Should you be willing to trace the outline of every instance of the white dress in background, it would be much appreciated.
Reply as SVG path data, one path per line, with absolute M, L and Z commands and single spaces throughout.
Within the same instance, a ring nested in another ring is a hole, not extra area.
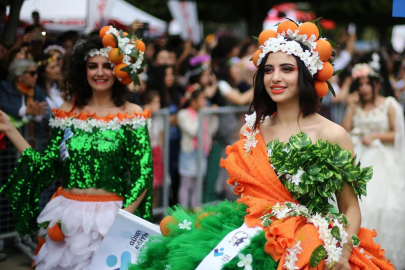
M 373 166 L 373 176 L 371 181 L 367 185 L 367 197 L 362 197 L 360 203 L 362 220 L 361 226 L 371 229 L 375 229 L 378 233 L 375 242 L 382 245 L 386 252 L 386 258 L 390 260 L 394 265 L 396 269 L 405 269 L 405 177 L 404 173 L 405 161 L 404 157 L 405 153 L 404 140 L 404 120 L 402 107 L 393 97 L 387 97 L 384 104 L 369 111 L 364 111 L 358 106 L 353 117 L 353 130 L 350 132 L 354 150 L 361 162 L 362 167 L 367 166 Z M 373 141 L 369 146 L 362 144 L 361 136 L 365 136 L 374 132 L 382 133 L 390 130 L 388 110 L 391 105 L 395 110 L 395 124 L 396 130 L 395 143 L 383 143 L 377 139 Z

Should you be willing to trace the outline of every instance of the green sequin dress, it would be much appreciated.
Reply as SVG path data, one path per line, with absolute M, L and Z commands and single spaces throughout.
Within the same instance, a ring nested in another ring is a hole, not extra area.
M 134 214 L 147 220 L 152 219 L 153 169 L 152 154 L 149 140 L 148 127 L 150 123 L 150 112 L 136 113 L 132 115 L 121 114 L 100 118 L 87 113 L 78 115 L 73 113 L 54 110 L 54 115 L 49 122 L 53 128 L 49 143 L 46 149 L 42 154 L 31 148 L 25 149 L 14 171 L 7 182 L 0 190 L 9 200 L 12 206 L 17 231 L 21 234 L 29 234 L 35 232 L 40 228 L 37 222 L 39 211 L 38 203 L 40 194 L 53 182 L 56 177 L 62 177 L 62 188 L 98 188 L 117 194 L 123 198 L 122 207 L 126 207 L 135 201 L 146 188 L 148 193 Z

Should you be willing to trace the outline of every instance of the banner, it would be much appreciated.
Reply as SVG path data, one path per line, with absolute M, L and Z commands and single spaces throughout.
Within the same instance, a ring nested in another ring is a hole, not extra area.
M 101 245 L 97 251 L 91 265 L 85 270 L 113 270 L 118 269 L 123 270 L 127 269 L 129 263 L 136 263 L 139 252 L 144 248 L 146 243 L 150 240 L 149 236 L 156 236 L 161 235 L 159 226 L 138 217 L 124 210 L 120 209 L 118 214 L 112 226 L 105 236 Z
M 188 1 L 183 1 L 171 0 L 167 3 L 172 16 L 182 27 L 181 39 L 186 40 L 192 40 L 195 45 L 199 44 L 202 39 L 202 35 L 200 25 L 198 20 L 197 7 L 197 3 L 193 1 L 194 2 Z
M 392 16 L 395 17 L 405 17 L 405 0 L 393 0 L 393 7 Z
M 88 2 L 88 11 L 87 24 L 85 32 L 90 32 L 95 29 L 99 29 L 105 24 L 106 24 L 110 16 L 110 14 L 115 4 L 115 0 L 87 0 Z

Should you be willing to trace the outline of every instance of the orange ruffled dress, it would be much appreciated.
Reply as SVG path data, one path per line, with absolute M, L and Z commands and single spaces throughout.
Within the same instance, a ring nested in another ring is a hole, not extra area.
M 269 161 L 267 150 L 261 134 L 257 132 L 256 136 L 257 144 L 247 155 L 244 145 L 244 139 L 242 139 L 226 149 L 227 158 L 221 161 L 220 165 L 228 171 L 230 177 L 228 183 L 236 186 L 234 191 L 236 195 L 241 195 L 237 202 L 243 203 L 248 207 L 245 222 L 249 227 L 262 226 L 260 218 L 268 208 L 278 203 L 291 202 L 297 203 L 278 178 Z M 302 253 L 298 255 L 298 259 L 296 266 L 300 269 L 324 269 L 325 261 L 323 260 L 315 267 L 310 267 L 309 263 L 312 252 L 316 248 L 323 243 L 315 226 L 306 222 L 306 218 L 302 216 L 297 216 L 284 219 L 277 222 L 272 222 L 269 227 L 263 227 L 267 241 L 264 247 L 265 252 L 278 262 L 278 270 L 282 270 L 287 253 L 286 248 L 292 248 L 295 244 L 298 238 L 301 243 Z M 393 265 L 384 256 L 385 251 L 378 244 L 374 243 L 373 239 L 377 234 L 375 230 L 371 230 L 364 228 L 360 228 L 358 235 L 360 242 L 360 246 L 353 249 L 349 261 L 351 269 L 394 269 Z

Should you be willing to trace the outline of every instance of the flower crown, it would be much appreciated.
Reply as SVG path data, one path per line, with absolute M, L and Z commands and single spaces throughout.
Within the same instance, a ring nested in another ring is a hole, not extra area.
M 198 90 L 201 90 L 200 86 L 197 84 L 191 84 L 193 85 L 189 85 L 186 89 L 186 91 L 182 99 L 181 98 L 181 102 L 183 106 L 183 107 L 187 105 L 187 103 L 191 100 L 192 96 L 193 93 Z
M 299 24 L 289 20 L 280 23 L 276 31 L 269 29 L 262 31 L 258 38 L 260 49 L 255 52 L 252 59 L 255 66 L 258 67 L 261 63 L 264 57 L 270 52 L 284 52 L 290 55 L 292 54 L 300 58 L 308 69 L 310 73 L 315 79 L 315 89 L 320 99 L 327 94 L 329 88 L 334 95 L 333 87 L 326 81 L 334 75 L 334 71 L 330 59 L 333 53 L 332 46 L 329 40 L 320 38 L 320 27 L 311 22 L 307 22 Z M 303 49 L 301 44 L 305 45 L 309 49 Z
M 119 31 L 112 26 L 104 26 L 99 32 L 104 48 L 98 49 L 93 49 L 89 51 L 85 58 L 92 57 L 96 55 L 100 55 L 105 56 L 114 67 L 113 72 L 120 82 L 126 85 L 132 82 L 140 86 L 140 80 L 138 76 L 139 73 L 143 72 L 143 67 L 147 64 L 144 60 L 145 45 L 142 40 L 138 39 L 136 35 L 129 34 L 121 30 Z
M 38 61 L 37 63 L 37 67 L 39 67 L 47 64 L 53 61 L 56 61 L 57 59 L 57 57 L 56 56 L 52 56 L 48 58 L 41 61 Z
M 66 52 L 66 51 L 62 46 L 56 45 L 49 45 L 49 46 L 45 48 L 43 52 L 46 53 L 48 53 L 53 50 L 59 51 L 63 56 Z
M 370 76 L 378 78 L 379 77 L 378 75 L 368 64 L 364 63 L 360 63 L 355 65 L 354 66 L 352 69 L 352 78 L 355 79 L 359 78 L 360 77 Z

